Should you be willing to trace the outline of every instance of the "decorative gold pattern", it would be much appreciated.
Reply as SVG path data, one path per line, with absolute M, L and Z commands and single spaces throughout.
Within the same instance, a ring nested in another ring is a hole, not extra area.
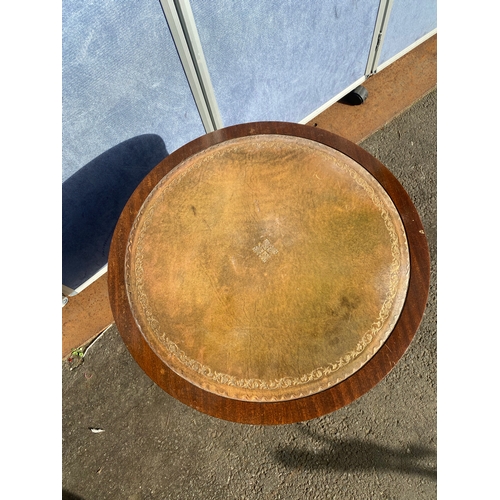
M 268 239 L 266 239 L 262 242 L 258 242 L 260 243 L 252 249 L 264 263 L 268 261 L 272 255 L 278 254 L 278 250 L 272 245 Z
M 390 238 L 392 258 L 390 269 L 390 284 L 380 311 L 369 329 L 364 333 L 354 349 L 348 352 L 339 359 L 306 373 L 299 377 L 282 377 L 278 379 L 270 380 L 255 378 L 246 379 L 219 372 L 200 362 L 189 357 L 175 342 L 171 341 L 151 310 L 144 288 L 143 250 L 147 233 L 157 206 L 163 203 L 166 195 L 181 182 L 184 177 L 196 169 L 202 169 L 207 161 L 213 162 L 219 153 L 216 146 L 210 148 L 215 150 L 209 159 L 205 156 L 199 161 L 192 161 L 188 168 L 183 168 L 184 163 L 175 168 L 176 176 L 166 175 L 147 197 L 135 220 L 128 240 L 125 265 L 126 283 L 130 306 L 139 328 L 150 345 L 147 334 L 138 320 L 138 306 L 142 310 L 147 326 L 161 342 L 171 356 L 177 359 L 186 369 L 181 375 L 190 378 L 186 375 L 190 370 L 201 376 L 206 382 L 198 380 L 196 384 L 206 389 L 223 395 L 227 395 L 222 386 L 230 386 L 250 391 L 239 395 L 239 399 L 247 400 L 274 401 L 302 397 L 330 387 L 343 380 L 359 368 L 355 368 L 338 379 L 332 378 L 333 374 L 364 354 L 366 363 L 380 347 L 385 339 L 373 345 L 373 341 L 382 327 L 386 323 L 393 307 L 400 283 L 401 267 L 405 266 L 404 272 L 406 288 L 409 280 L 409 258 L 406 238 L 400 241 L 387 207 L 373 187 L 346 163 L 331 157 L 326 146 L 320 145 L 302 138 L 300 146 L 312 148 L 316 154 L 320 152 L 329 162 L 334 161 L 338 167 L 348 173 L 369 197 L 380 213 Z M 278 255 L 278 250 L 266 239 L 251 249 L 263 262 L 267 262 L 273 255 Z M 130 292 L 132 277 L 131 262 L 132 258 L 134 266 L 134 288 L 138 301 L 132 301 Z M 392 331 L 399 317 L 402 305 L 390 320 L 387 330 Z M 292 387 L 297 388 L 293 393 L 285 395 L 275 395 L 274 390 Z M 302 387 L 313 381 L 325 381 L 311 390 Z M 251 392 L 258 389 L 260 391 L 269 391 L 269 394 L 257 396 Z M 399 233 L 404 234 L 404 227 L 399 219 Z M 132 242 L 136 242 L 135 254 L 131 253 Z M 258 149 L 260 146 L 257 141 L 254 146 Z M 159 192 L 152 203 L 149 202 Z

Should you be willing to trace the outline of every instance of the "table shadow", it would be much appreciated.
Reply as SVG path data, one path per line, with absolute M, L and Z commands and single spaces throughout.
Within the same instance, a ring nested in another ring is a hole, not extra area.
M 143 134 L 124 141 L 103 153 L 81 168 L 62 184 L 62 283 L 72 289 L 76 289 L 106 265 L 113 232 L 123 208 L 135 189 L 154 167 L 168 155 L 164 141 L 160 136 L 153 134 Z
M 64 489 L 62 491 L 62 500 L 84 500 L 83 497 L 81 497 L 70 492 Z
M 432 458 L 435 464 L 436 452 L 431 448 L 416 444 L 400 447 L 382 445 L 356 438 L 327 438 L 301 426 L 301 431 L 306 434 L 314 441 L 317 448 L 313 450 L 290 446 L 280 446 L 273 453 L 275 460 L 288 468 L 299 468 L 312 471 L 323 470 L 328 470 L 340 472 L 385 471 L 390 471 L 425 477 L 437 482 L 437 472 L 434 466 L 424 466 L 419 461 Z

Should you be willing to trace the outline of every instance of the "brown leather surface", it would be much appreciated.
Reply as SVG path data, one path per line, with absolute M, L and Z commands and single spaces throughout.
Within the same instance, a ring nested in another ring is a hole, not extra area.
M 389 336 L 404 305 L 409 279 L 409 253 L 402 222 L 392 201 L 374 177 L 352 159 L 330 147 L 301 137 L 256 135 L 225 141 L 188 158 L 162 179 L 145 202 L 134 223 L 127 247 L 125 277 L 131 310 L 144 338 L 155 352 L 174 372 L 192 383 L 215 394 L 244 401 L 270 401 L 289 400 L 317 393 L 342 381 L 366 364 Z

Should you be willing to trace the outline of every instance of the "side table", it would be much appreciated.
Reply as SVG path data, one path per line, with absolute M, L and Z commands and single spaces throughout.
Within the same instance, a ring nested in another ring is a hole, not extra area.
M 116 226 L 109 255 L 108 282 L 111 306 L 118 330 L 135 360 L 150 378 L 176 399 L 202 412 L 222 419 L 249 424 L 286 424 L 319 417 L 347 405 L 374 387 L 395 365 L 409 345 L 422 319 L 429 289 L 430 263 L 427 241 L 418 213 L 403 187 L 384 165 L 354 143 L 321 129 L 284 122 L 260 122 L 233 126 L 202 136 L 172 153 L 153 169 L 131 195 Z

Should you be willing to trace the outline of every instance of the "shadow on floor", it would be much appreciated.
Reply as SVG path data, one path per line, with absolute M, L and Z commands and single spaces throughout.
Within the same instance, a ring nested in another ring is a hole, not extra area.
M 71 493 L 66 490 L 63 489 L 62 492 L 62 500 L 84 500 L 83 498 L 77 495 Z
M 316 447 L 314 451 L 292 447 L 280 447 L 273 454 L 276 461 L 289 468 L 299 468 L 312 471 L 324 469 L 341 472 L 350 472 L 375 470 L 380 471 L 392 471 L 414 475 L 418 475 L 437 481 L 437 472 L 434 467 L 422 465 L 422 461 L 426 462 L 431 458 L 435 464 L 436 451 L 419 445 L 412 445 L 402 448 L 385 446 L 358 439 L 330 439 L 315 433 L 306 428 L 302 428 L 302 432 L 306 433 L 313 440 Z

